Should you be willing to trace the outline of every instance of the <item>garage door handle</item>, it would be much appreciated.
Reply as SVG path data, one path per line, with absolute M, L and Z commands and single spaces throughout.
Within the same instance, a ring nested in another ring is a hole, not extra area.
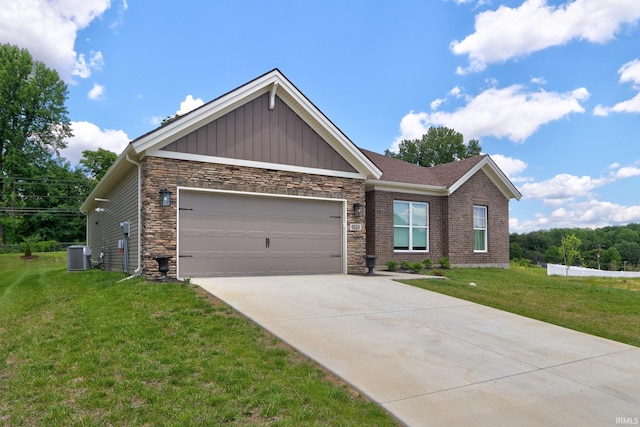
M 270 238 L 267 237 L 265 240 L 266 249 L 267 248 L 271 247 L 270 246 Z

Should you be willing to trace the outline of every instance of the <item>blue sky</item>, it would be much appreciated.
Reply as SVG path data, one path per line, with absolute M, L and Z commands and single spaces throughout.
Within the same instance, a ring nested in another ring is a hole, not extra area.
M 358 146 L 382 153 L 404 139 L 419 138 L 429 126 L 448 126 L 464 134 L 465 140 L 475 138 L 520 190 L 524 198 L 510 203 L 510 231 L 519 233 L 561 227 L 599 227 L 640 221 L 640 0 L 540 0 L 322 1 L 266 0 L 225 2 L 198 0 L 180 2 L 115 0 L 0 0 L 0 42 L 27 48 L 35 58 L 56 69 L 69 86 L 68 107 L 75 135 L 62 155 L 75 164 L 82 150 L 104 148 L 120 153 L 128 141 L 155 128 L 162 119 L 205 103 L 277 67 Z

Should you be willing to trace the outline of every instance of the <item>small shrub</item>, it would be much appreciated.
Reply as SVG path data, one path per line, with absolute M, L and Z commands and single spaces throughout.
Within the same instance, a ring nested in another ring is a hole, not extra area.
M 431 269 L 433 265 L 433 263 L 430 258 L 425 258 L 422 263 L 426 269 Z
M 444 276 L 444 272 L 442 270 L 438 269 L 434 269 L 431 274 L 434 276 Z
M 520 266 L 525 267 L 532 267 L 533 265 L 532 261 L 528 259 L 524 258 L 526 259 L 521 259 L 517 260 L 517 264 Z
M 419 273 L 422 269 L 423 264 L 420 262 L 414 262 L 412 263 L 411 263 L 409 268 L 412 272 L 417 273 Z
M 451 266 L 450 262 L 448 258 L 449 257 L 443 257 L 439 259 L 438 262 L 442 268 L 447 269 L 449 269 Z
M 401 266 L 402 269 L 406 269 L 407 270 L 411 269 L 411 263 L 408 261 L 402 261 Z
M 49 240 L 47 241 L 41 241 L 37 242 L 32 246 L 32 250 L 36 252 L 54 252 L 58 244 L 58 242 L 54 240 Z
M 24 257 L 28 257 L 32 256 L 32 252 L 37 244 L 40 240 L 40 238 L 39 234 L 36 234 L 36 235 L 26 238 L 23 239 L 23 243 Z
M 386 265 L 389 271 L 396 271 L 398 267 L 398 262 L 394 260 L 390 260 L 386 262 Z

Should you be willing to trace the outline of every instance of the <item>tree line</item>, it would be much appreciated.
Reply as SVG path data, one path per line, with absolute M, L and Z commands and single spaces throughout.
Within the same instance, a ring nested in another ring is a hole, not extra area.
M 72 165 L 60 155 L 60 150 L 66 148 L 68 139 L 73 135 L 65 104 L 68 97 L 68 89 L 56 71 L 47 68 L 42 62 L 34 60 L 27 50 L 8 44 L 0 44 L 0 245 L 19 244 L 29 240 L 54 240 L 60 242 L 83 242 L 85 238 L 85 218 L 79 211 L 79 207 L 104 173 L 117 157 L 115 153 L 102 149 L 84 151 L 82 159 L 78 165 Z
M 625 226 L 611 226 L 595 229 L 564 228 L 536 231 L 522 234 L 514 233 L 510 234 L 510 259 L 517 261 L 523 260 L 539 265 L 547 263 L 564 264 L 563 241 L 567 236 L 575 235 L 579 239 L 578 254 L 573 261 L 573 265 L 580 265 L 586 267 L 607 270 L 640 270 L 640 224 L 629 224 Z

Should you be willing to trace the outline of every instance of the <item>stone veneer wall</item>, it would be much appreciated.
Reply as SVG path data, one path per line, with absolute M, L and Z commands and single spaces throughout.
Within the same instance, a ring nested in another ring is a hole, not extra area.
M 267 169 L 263 169 L 153 157 L 147 157 L 142 160 L 142 257 L 143 275 L 152 278 L 158 277 L 157 263 L 152 257 L 156 255 L 171 255 L 169 277 L 176 277 L 177 245 L 177 208 L 176 198 L 178 186 L 196 188 L 311 197 L 347 199 L 347 269 L 349 274 L 358 274 L 366 271 L 364 260 L 366 235 L 365 218 L 355 218 L 352 207 L 354 203 L 364 204 L 364 181 L 356 179 L 333 177 Z M 164 208 L 159 206 L 159 192 L 162 188 L 171 191 L 172 205 Z M 362 223 L 361 231 L 349 231 L 350 223 Z

